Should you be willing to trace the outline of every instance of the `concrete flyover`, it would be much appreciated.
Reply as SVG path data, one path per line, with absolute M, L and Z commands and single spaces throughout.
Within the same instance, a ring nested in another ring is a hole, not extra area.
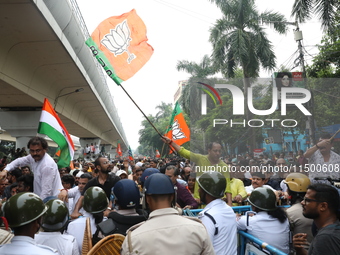
M 107 84 L 106 83 L 104 74 L 84 42 L 89 35 L 76 4 L 75 0 L 0 0 L 0 127 L 8 131 L 13 137 L 28 136 L 37 131 L 42 104 L 45 97 L 52 103 L 70 134 L 85 139 L 97 138 L 101 139 L 101 144 L 110 144 L 115 146 L 119 139 L 124 150 L 128 143 Z M 82 91 L 78 93 L 72 93 L 78 89 Z

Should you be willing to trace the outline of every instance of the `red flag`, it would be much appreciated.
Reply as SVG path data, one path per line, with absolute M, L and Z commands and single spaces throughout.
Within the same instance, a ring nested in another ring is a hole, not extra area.
M 101 22 L 86 42 L 97 59 L 103 67 L 108 75 L 119 85 L 124 81 L 133 76 L 150 58 L 154 50 L 147 42 L 146 29 L 145 25 L 134 9 L 129 12 L 121 15 L 111 17 Z
M 186 142 L 190 141 L 190 130 L 186 122 L 182 111 L 178 102 L 176 102 L 174 110 L 171 117 L 169 126 L 166 132 L 165 136 L 168 137 L 173 140 L 176 144 L 181 145 L 185 143 Z
M 122 152 L 120 142 L 118 141 L 117 147 L 116 151 L 119 156 L 122 156 Z
M 158 158 L 162 157 L 161 156 L 157 148 L 156 150 L 156 155 L 154 155 Z

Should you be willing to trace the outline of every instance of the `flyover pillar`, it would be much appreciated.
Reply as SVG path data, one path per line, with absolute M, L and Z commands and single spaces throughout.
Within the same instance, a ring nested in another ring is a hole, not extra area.
M 16 138 L 16 148 L 20 148 L 24 147 L 27 151 L 27 144 L 29 140 L 33 137 L 37 135 L 37 133 L 41 112 L 42 111 L 14 111 L 8 110 L 10 111 L 0 111 L 0 126 L 10 134 L 11 136 Z

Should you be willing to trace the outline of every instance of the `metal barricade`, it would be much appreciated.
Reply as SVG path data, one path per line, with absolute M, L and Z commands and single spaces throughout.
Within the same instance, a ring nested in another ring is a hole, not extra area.
M 261 251 L 262 251 L 265 249 L 266 252 L 265 253 L 273 255 L 287 255 L 287 254 L 270 245 L 251 235 L 243 231 L 238 231 L 238 234 L 240 238 L 240 250 L 239 254 L 242 255 L 244 255 L 246 251 L 246 246 L 248 242 L 251 242 L 256 244 L 258 246 L 253 246 L 255 247 Z M 251 254 L 257 254 L 252 252 Z
M 249 205 L 245 205 L 247 206 L 236 206 L 230 207 L 233 209 L 235 213 L 244 214 L 244 212 L 250 211 L 251 210 L 251 206 Z M 183 215 L 195 217 L 204 209 L 190 209 L 192 210 L 187 209 L 185 210 L 183 210 Z
M 243 231 L 238 231 L 239 243 L 239 248 L 238 254 L 243 255 L 258 255 L 262 254 L 279 255 L 287 255 L 287 254 L 270 245 L 251 235 Z M 251 206 L 249 205 L 245 205 L 247 206 L 235 206 L 231 207 L 234 211 L 234 212 L 239 214 L 243 214 L 248 211 L 251 211 Z M 197 217 L 198 215 L 203 209 L 185 209 L 187 210 L 183 210 L 183 215 L 194 217 Z M 250 246 L 247 248 L 251 247 L 251 246 L 255 249 L 247 249 L 246 247 L 250 242 Z M 253 251 L 257 249 L 259 252 L 257 253 Z M 290 207 L 288 206 L 279 206 L 282 207 Z M 245 252 L 248 251 L 248 253 Z

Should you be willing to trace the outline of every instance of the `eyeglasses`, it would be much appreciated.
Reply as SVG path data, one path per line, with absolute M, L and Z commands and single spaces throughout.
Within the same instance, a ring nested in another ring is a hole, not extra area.
M 319 201 L 317 200 L 304 197 L 302 200 L 303 201 L 306 203 L 306 202 L 310 203 L 308 202 L 322 202 L 324 201 Z
M 38 154 L 43 150 L 41 149 L 34 150 L 30 149 L 29 152 L 32 154 L 36 154 L 34 153 Z

